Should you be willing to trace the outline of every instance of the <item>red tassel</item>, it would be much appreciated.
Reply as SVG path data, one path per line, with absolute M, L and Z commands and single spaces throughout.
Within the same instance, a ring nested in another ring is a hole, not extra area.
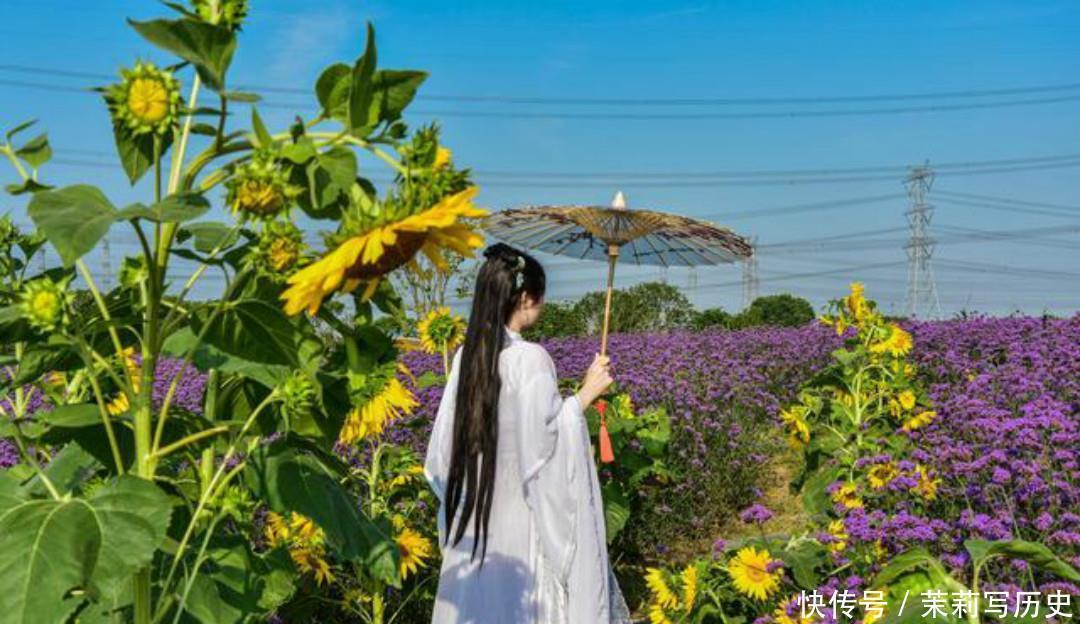
M 601 400 L 597 402 L 597 410 L 600 416 L 599 433 L 598 432 L 600 451 L 600 461 L 603 463 L 611 463 L 615 460 L 612 445 L 606 422 L 606 418 L 605 414 L 607 406 L 605 401 Z

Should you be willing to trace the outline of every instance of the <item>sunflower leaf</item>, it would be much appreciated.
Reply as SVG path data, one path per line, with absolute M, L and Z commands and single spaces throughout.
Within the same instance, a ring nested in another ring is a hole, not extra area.
M 366 136 L 369 129 L 377 123 L 378 117 L 372 117 L 372 103 L 375 92 L 374 76 L 377 62 L 374 27 L 368 22 L 367 29 L 367 40 L 365 52 L 356 62 L 352 69 L 348 101 L 348 124 L 350 132 L 357 136 Z
M 279 307 L 256 299 L 244 299 L 230 304 L 218 314 L 214 314 L 211 307 L 201 309 L 193 315 L 192 328 L 197 333 L 206 330 L 205 341 L 226 353 L 258 363 L 275 364 L 296 367 L 301 365 L 301 357 L 310 352 L 313 344 L 319 342 L 310 326 L 301 318 L 289 319 Z
M 15 154 L 34 169 L 38 169 L 52 157 L 52 151 L 46 134 L 43 133 L 30 140 L 21 147 L 15 150 Z
M 263 121 L 257 111 L 256 107 L 252 106 L 252 127 L 254 134 L 256 147 L 261 148 L 268 148 L 273 142 L 272 138 Z
M 326 68 L 319 77 L 315 87 L 316 95 L 327 117 L 347 123 L 347 108 L 352 69 L 344 63 L 336 63 Z
M 378 109 L 377 118 L 381 121 L 393 121 L 401 117 L 404 110 L 411 102 L 415 96 L 418 89 L 428 76 L 426 72 L 411 70 L 379 70 L 374 77 L 375 89 L 376 93 L 374 102 Z
M 214 91 L 223 91 L 225 83 L 225 76 L 236 48 L 236 39 L 234 33 L 226 27 L 185 19 L 160 19 L 143 22 L 128 19 L 129 24 L 146 40 L 158 47 L 172 53 L 193 64 L 201 79 Z
M 66 267 L 70 267 L 80 258 L 96 246 L 116 219 L 117 211 L 101 190 L 90 185 L 75 185 L 52 191 L 43 191 L 36 193 L 29 203 L 28 212 L 35 224 L 46 236 L 56 249 Z
M 210 205 L 208 200 L 196 193 L 182 193 L 172 195 L 148 207 L 138 202 L 119 211 L 116 216 L 117 220 L 124 220 L 140 218 L 158 223 L 171 222 L 177 223 L 189 221 L 199 217 L 209 210 Z

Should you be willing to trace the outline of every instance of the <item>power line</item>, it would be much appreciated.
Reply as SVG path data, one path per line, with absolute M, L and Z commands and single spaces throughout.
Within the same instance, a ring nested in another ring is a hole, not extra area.
M 411 113 L 419 116 L 449 118 L 523 119 L 552 119 L 606 121 L 650 121 L 655 120 L 682 121 L 761 119 L 833 118 L 838 117 L 950 112 L 968 110 L 1009 108 L 1080 101 L 1080 94 L 1001 101 L 954 104 L 936 104 L 855 109 L 825 110 L 799 110 L 752 112 L 645 113 L 600 112 L 488 111 L 440 110 L 415 110 Z M 46 83 L 0 79 L 0 85 L 49 91 L 93 93 L 88 86 L 84 88 Z M 312 103 L 296 104 L 267 101 L 259 103 L 262 108 L 294 111 L 313 107 Z
M 901 174 L 909 169 L 909 164 L 888 165 L 802 169 L 747 170 L 725 170 L 692 172 L 682 171 L 657 172 L 653 171 L 601 171 L 597 172 L 565 171 L 561 172 L 545 171 L 472 170 L 474 174 L 491 177 L 568 178 L 615 178 L 622 180 L 629 178 L 658 178 L 675 180 L 685 178 L 735 178 L 821 176 L 889 172 Z M 1055 162 L 1080 159 L 1080 152 L 1054 155 L 1032 157 L 946 162 L 934 165 L 935 170 L 967 169 Z M 951 195 L 1027 205 L 1080 210 L 1080 208 L 1066 207 L 1056 205 L 1004 199 L 966 193 L 935 191 L 935 195 Z M 114 152 L 63 147 L 57 147 L 56 151 L 73 154 L 110 157 Z M 906 197 L 903 193 L 881 196 L 843 200 L 853 202 Z
M 762 250 L 767 253 L 778 249 L 802 247 L 824 243 L 831 243 L 851 239 L 862 239 L 867 236 L 902 232 L 908 229 L 904 227 L 892 227 L 888 228 L 884 228 L 824 236 L 820 237 L 783 241 L 776 243 L 758 245 L 757 248 Z
M 1017 275 L 1028 278 L 1038 277 L 1056 280 L 1065 279 L 1074 280 L 1080 280 L 1080 273 L 1023 267 L 1019 268 L 972 261 L 940 259 L 935 261 L 942 266 L 947 266 L 959 270 L 974 272 Z
M 895 181 L 895 176 L 857 176 L 837 177 L 777 179 L 761 179 L 745 180 L 739 179 L 708 181 L 638 182 L 627 180 L 620 182 L 620 186 L 630 188 L 667 188 L 673 186 L 690 188 L 694 187 L 717 188 L 739 186 L 785 186 L 814 184 L 855 183 L 879 181 Z M 568 189 L 606 188 L 612 186 L 612 182 L 566 181 L 495 181 L 489 182 L 480 180 L 481 186 L 496 188 L 545 188 Z M 965 170 L 941 173 L 942 176 L 957 177 L 1031 171 L 1040 171 L 1064 168 L 1080 167 L 1080 158 L 1073 160 L 1027 165 Z M 115 166 L 111 163 L 72 159 L 55 159 L 55 164 L 103 168 Z M 371 178 L 372 182 L 387 183 L 390 181 Z
M 936 191 L 934 196 L 941 195 L 949 197 L 955 197 L 972 200 L 980 200 L 984 202 L 988 202 L 1041 208 L 1045 208 L 1069 211 L 1080 212 L 1080 206 L 1073 206 L 1041 202 L 1037 202 L 977 194 L 961 192 Z
M 701 106 L 811 104 L 855 102 L 898 101 L 994 97 L 1070 91 L 1080 89 L 1080 83 L 1055 84 L 1020 87 L 861 95 L 716 98 L 709 97 L 657 98 L 619 98 L 452 94 L 421 94 L 416 98 L 421 100 L 466 103 L 494 103 L 532 105 L 541 104 L 616 106 Z M 19 64 L 0 64 L 0 71 L 99 80 L 116 80 L 116 75 Z M 263 91 L 270 93 L 308 95 L 312 93 L 311 89 L 252 84 L 238 86 L 240 90 Z
M 841 117 L 950 112 L 983 109 L 994 109 L 1053 104 L 1080 101 L 1080 95 L 1061 96 L 994 102 L 985 102 L 965 104 L 942 104 L 835 110 L 797 110 L 761 112 L 693 113 L 545 112 L 466 111 L 450 110 L 415 110 L 416 115 L 444 118 L 523 119 L 548 119 L 604 121 L 688 121 L 766 119 L 830 118 Z M 297 106 L 267 101 L 263 107 L 297 111 Z
M 1075 218 L 1080 217 L 1078 213 L 1054 210 L 1034 208 L 1027 208 L 1020 206 L 1016 206 L 964 200 L 947 197 L 938 197 L 935 193 L 935 201 L 949 205 L 981 208 L 1003 212 L 1018 214 L 1028 214 L 1042 216 L 1048 216 L 1064 218 Z

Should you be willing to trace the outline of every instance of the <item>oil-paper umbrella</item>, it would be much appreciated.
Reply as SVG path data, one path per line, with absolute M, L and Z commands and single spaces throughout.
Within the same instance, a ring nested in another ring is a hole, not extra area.
M 608 260 L 608 269 L 600 353 L 606 355 L 615 267 L 620 258 L 638 265 L 681 266 L 718 265 L 748 258 L 752 255 L 752 247 L 744 238 L 727 229 L 701 220 L 649 210 L 627 208 L 624 194 L 617 192 L 611 206 L 574 205 L 566 206 L 537 206 L 501 211 L 487 218 L 484 228 L 489 234 L 510 244 L 547 253 L 597 260 Z M 609 462 L 613 460 L 604 417 L 601 410 L 600 452 L 602 461 Z

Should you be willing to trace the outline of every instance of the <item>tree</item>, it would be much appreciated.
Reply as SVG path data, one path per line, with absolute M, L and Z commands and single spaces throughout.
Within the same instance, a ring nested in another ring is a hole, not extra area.
M 702 330 L 720 328 L 730 328 L 734 318 L 731 314 L 721 308 L 710 308 L 697 312 L 693 319 L 692 325 L 695 330 Z
M 537 324 L 525 331 L 525 337 L 530 340 L 538 340 L 556 337 L 581 335 L 585 333 L 585 324 L 574 303 L 570 302 L 546 302 Z
M 662 282 L 645 282 L 624 290 L 618 289 L 613 292 L 610 325 L 610 332 L 629 332 L 664 331 L 689 326 L 693 316 L 693 306 L 678 288 Z M 587 294 L 575 304 L 575 308 L 583 323 L 585 333 L 596 335 L 602 330 L 605 296 L 604 290 Z
M 763 325 L 794 327 L 802 326 L 814 320 L 815 314 L 812 306 L 807 300 L 788 294 L 780 294 L 760 297 L 755 300 L 733 320 L 733 327 L 747 327 Z

